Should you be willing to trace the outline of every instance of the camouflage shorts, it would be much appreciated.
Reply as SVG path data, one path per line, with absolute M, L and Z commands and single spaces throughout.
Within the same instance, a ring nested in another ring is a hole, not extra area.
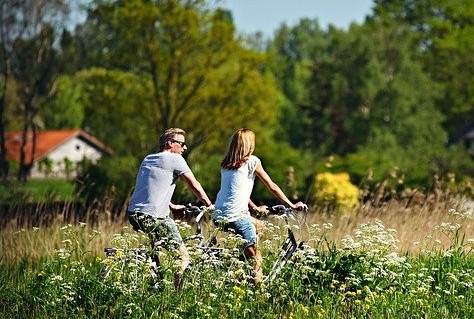
M 153 248 L 162 247 L 169 249 L 177 249 L 183 241 L 175 222 L 171 217 L 156 218 L 150 215 L 141 213 L 129 212 L 129 220 L 134 230 L 144 232 L 150 239 Z

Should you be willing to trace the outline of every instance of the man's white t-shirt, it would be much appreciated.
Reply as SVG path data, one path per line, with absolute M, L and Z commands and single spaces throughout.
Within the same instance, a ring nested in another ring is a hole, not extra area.
M 166 217 L 170 215 L 169 205 L 177 183 L 179 176 L 187 172 L 191 171 L 184 158 L 179 154 L 166 151 L 147 155 L 143 160 L 137 175 L 135 187 L 127 210 L 133 212 L 138 212 L 150 215 L 156 218 Z
M 255 171 L 257 167 L 261 162 L 259 158 L 253 155 L 251 155 L 246 163 L 239 168 L 234 170 L 225 169 L 221 169 L 221 186 L 216 198 L 215 205 L 216 211 L 213 219 L 221 218 L 225 218 L 226 221 L 231 222 L 250 215 L 248 208 L 248 203 L 250 199 L 254 184 L 256 174 Z

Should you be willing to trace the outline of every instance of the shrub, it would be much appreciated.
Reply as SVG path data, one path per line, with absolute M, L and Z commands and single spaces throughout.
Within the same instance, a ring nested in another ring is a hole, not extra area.
M 358 205 L 360 192 L 357 186 L 353 185 L 350 181 L 350 176 L 346 173 L 340 173 L 334 174 L 327 172 L 323 173 L 317 173 L 315 180 L 315 192 L 313 199 L 316 205 L 321 205 L 335 210 L 339 212 L 348 212 Z

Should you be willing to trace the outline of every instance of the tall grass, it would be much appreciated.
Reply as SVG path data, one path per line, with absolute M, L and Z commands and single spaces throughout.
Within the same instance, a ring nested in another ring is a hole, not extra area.
M 77 200 L 77 194 L 76 186 L 73 181 L 62 179 L 30 179 L 25 182 L 20 182 L 12 180 L 0 183 L 0 201 L 3 203 L 21 203 L 39 201 L 68 201 Z
M 474 259 L 472 255 L 474 233 L 471 216 L 473 211 L 469 201 L 461 197 L 446 196 L 441 199 L 427 196 L 418 200 L 395 200 L 365 204 L 351 214 L 339 215 L 322 209 L 315 209 L 291 222 L 299 240 L 304 240 L 306 244 L 273 283 L 255 287 L 251 284 L 249 266 L 230 255 L 224 268 L 218 268 L 205 264 L 205 257 L 180 292 L 174 292 L 172 283 L 173 263 L 169 253 L 164 252 L 164 279 L 156 285 L 143 265 L 128 266 L 114 276 L 101 278 L 99 274 L 104 262 L 103 248 L 110 245 L 137 246 L 144 244 L 144 239 L 130 230 L 124 218 L 102 219 L 97 225 L 53 223 L 50 227 L 29 229 L 4 229 L 0 236 L 0 318 L 30 317 L 41 318 L 217 318 L 468 318 L 473 310 Z M 268 217 L 266 230 L 260 242 L 264 260 L 264 271 L 268 272 L 285 235 L 285 224 L 280 220 Z M 183 232 L 191 232 L 188 226 Z M 229 235 L 220 233 L 223 239 Z

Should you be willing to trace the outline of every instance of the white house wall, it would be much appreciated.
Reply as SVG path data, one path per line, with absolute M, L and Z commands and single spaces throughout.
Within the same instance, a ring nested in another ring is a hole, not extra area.
M 102 153 L 96 148 L 77 137 L 74 137 L 54 149 L 42 158 L 48 157 L 53 163 L 52 171 L 47 176 L 48 177 L 58 177 L 62 178 L 66 177 L 65 164 L 65 158 L 67 158 L 74 163 L 69 177 L 75 177 L 77 174 L 77 166 L 85 157 L 95 163 L 102 157 Z M 42 159 L 37 159 L 31 171 L 30 176 L 32 178 L 45 178 L 47 173 L 40 170 L 40 163 Z

